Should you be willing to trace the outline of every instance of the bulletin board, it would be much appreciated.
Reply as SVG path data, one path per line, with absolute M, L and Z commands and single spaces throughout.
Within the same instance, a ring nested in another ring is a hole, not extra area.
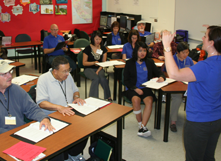
M 93 0 L 93 18 L 92 23 L 86 24 L 72 24 L 72 11 L 71 0 L 65 0 L 68 1 L 64 4 L 57 3 L 56 0 L 50 0 L 52 1 L 53 9 L 54 9 L 53 14 L 41 14 L 41 10 L 35 13 L 29 11 L 29 4 L 24 5 L 20 3 L 20 0 L 15 0 L 15 4 L 14 6 L 21 5 L 23 10 L 22 14 L 18 14 L 16 15 L 12 13 L 13 6 L 7 6 L 6 7 L 4 2 L 0 0 L 1 12 L 2 13 L 9 13 L 11 17 L 9 22 L 4 22 L 0 21 L 0 30 L 3 31 L 6 36 L 12 36 L 12 42 L 14 42 L 17 35 L 26 33 L 30 36 L 32 40 L 40 40 L 40 30 L 44 29 L 45 30 L 50 31 L 50 28 L 51 24 L 57 24 L 60 30 L 70 30 L 72 31 L 76 28 L 84 31 L 89 34 L 98 29 L 99 25 L 100 13 L 102 10 L 102 0 Z M 63 15 L 59 15 L 55 14 L 55 5 L 67 5 L 67 14 Z M 35 3 L 39 5 L 40 5 L 40 0 L 30 0 L 30 4 Z M 18 8 L 21 9 L 21 7 Z

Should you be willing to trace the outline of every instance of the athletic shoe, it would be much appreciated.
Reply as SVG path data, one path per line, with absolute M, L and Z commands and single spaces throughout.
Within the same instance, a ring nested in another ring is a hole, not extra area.
M 171 124 L 170 127 L 171 131 L 173 132 L 177 132 L 176 124 Z
M 145 127 L 143 127 L 139 129 L 137 134 L 138 136 L 147 137 L 151 135 L 151 131 L 150 131 Z

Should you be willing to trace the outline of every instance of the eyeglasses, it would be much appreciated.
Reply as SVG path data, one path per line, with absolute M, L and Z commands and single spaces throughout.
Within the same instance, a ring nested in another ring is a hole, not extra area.
M 71 72 L 72 70 L 72 68 L 70 68 L 70 69 L 66 71 L 62 71 L 63 74 L 67 74 Z
M 11 70 L 10 71 L 6 73 L 0 74 L 0 76 L 5 77 L 8 75 L 6 74 L 12 74 L 13 73 L 13 69 Z
M 52 31 L 58 31 L 58 29 L 49 29 Z

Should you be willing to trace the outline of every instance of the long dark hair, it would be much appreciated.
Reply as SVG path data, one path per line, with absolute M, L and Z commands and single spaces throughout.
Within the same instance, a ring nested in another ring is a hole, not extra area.
M 214 42 L 214 46 L 217 52 L 220 53 L 221 53 L 221 27 L 219 26 L 210 26 L 206 29 L 209 29 L 209 33 L 208 34 L 209 40 L 213 40 Z
M 145 43 L 141 41 L 137 41 L 135 45 L 135 47 L 133 51 L 132 58 L 130 58 L 134 61 L 137 61 L 138 59 L 138 51 L 140 47 L 143 48 L 147 49 L 146 50 L 146 56 L 142 59 L 140 60 L 142 61 L 146 61 L 148 57 L 149 51 L 148 52 L 148 47 Z
M 100 37 L 102 39 L 102 35 L 100 31 L 98 30 L 94 31 L 93 32 L 91 35 L 91 44 L 94 45 L 95 44 L 94 39 L 96 36 Z M 101 40 L 100 46 L 101 45 L 102 47 L 103 44 Z

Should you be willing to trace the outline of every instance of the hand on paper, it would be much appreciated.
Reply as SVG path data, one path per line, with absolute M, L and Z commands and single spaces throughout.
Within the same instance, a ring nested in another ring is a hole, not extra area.
M 63 52 L 64 51 L 68 51 L 68 48 L 66 47 L 62 47 Z
M 56 130 L 51 124 L 50 120 L 48 118 L 44 118 L 40 123 L 40 125 L 39 129 L 42 129 L 40 128 L 45 127 L 44 131 L 48 130 L 47 129 L 51 132 L 52 131 L 53 133 L 53 130 Z
M 170 47 L 170 45 L 174 38 L 175 34 L 176 33 L 172 34 L 168 31 L 164 31 L 163 34 L 162 40 L 164 47 L 165 48 Z
M 136 92 L 140 95 L 143 95 L 143 91 L 141 89 L 137 88 L 136 87 L 135 92 Z
M 164 82 L 164 78 L 163 77 L 159 77 L 157 81 L 155 82 Z
M 75 114 L 76 113 L 71 110 L 73 109 L 69 107 L 59 106 L 58 111 L 59 112 L 62 114 L 63 114 L 64 117 L 66 115 L 70 116 Z
M 99 66 L 95 63 L 100 63 L 98 61 L 94 61 L 94 65 L 97 66 Z
M 165 57 L 163 56 L 159 56 L 158 59 L 162 61 L 166 60 L 165 59 Z
M 82 98 L 78 98 L 74 100 L 73 103 L 76 104 L 77 103 L 78 105 L 82 105 L 87 102 L 84 101 L 86 100 L 80 99 Z

